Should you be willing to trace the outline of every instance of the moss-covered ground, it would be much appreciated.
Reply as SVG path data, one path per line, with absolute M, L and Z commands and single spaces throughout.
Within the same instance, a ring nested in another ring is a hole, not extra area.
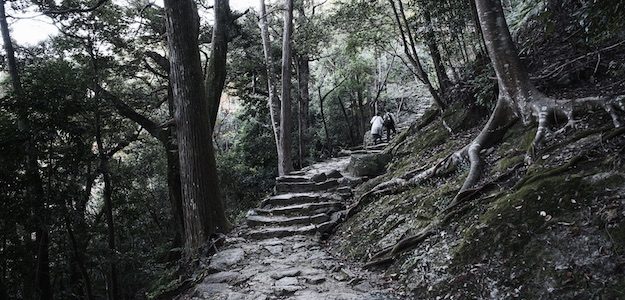
M 380 268 L 391 280 L 399 280 L 415 298 L 484 299 L 625 299 L 625 137 L 619 136 L 605 140 L 612 130 L 604 124 L 611 124 L 605 115 L 593 115 L 581 121 L 577 129 L 560 135 L 548 135 L 546 143 L 537 151 L 532 164 L 521 167 L 508 178 L 470 202 L 464 210 L 422 243 L 398 256 L 391 265 Z M 331 242 L 337 251 L 353 260 L 363 263 L 375 252 L 428 225 L 431 220 L 437 217 L 457 192 L 466 175 L 466 166 L 446 177 L 428 181 L 401 193 L 377 198 L 341 226 Z M 401 141 L 392 144 L 393 159 L 384 175 L 374 178 L 359 187 L 358 194 L 365 193 L 377 184 L 402 175 L 419 167 L 431 165 L 468 143 L 478 132 L 485 120 L 460 107 L 454 107 L 444 117 L 452 132 L 447 131 L 439 118 L 406 135 Z M 511 127 L 501 143 L 484 156 L 489 165 L 482 181 L 487 181 L 523 162 L 536 128 L 518 123 Z

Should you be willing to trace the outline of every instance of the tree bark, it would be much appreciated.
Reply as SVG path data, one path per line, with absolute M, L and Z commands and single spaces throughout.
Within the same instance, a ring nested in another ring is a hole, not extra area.
M 266 66 L 268 91 L 269 95 L 268 100 L 268 104 L 270 112 L 271 123 L 273 130 L 276 148 L 276 152 L 279 158 L 281 154 L 280 145 L 280 101 L 277 94 L 277 85 L 276 87 L 277 80 L 275 76 L 276 72 L 274 63 L 271 54 L 270 38 L 269 34 L 266 8 L 264 0 L 260 0 L 260 19 L 259 24 L 261 31 L 262 42 L 263 46 L 264 58 Z
M 308 139 L 309 109 L 310 98 L 309 85 L 310 75 L 309 62 L 309 58 L 307 55 L 297 56 L 298 74 L 298 85 L 300 98 L 299 105 L 299 116 L 298 120 L 299 134 L 300 138 L 298 144 L 300 160 L 304 160 L 308 156 L 307 149 L 309 138 Z
M 357 89 L 356 95 L 357 93 L 356 99 L 358 107 L 357 116 L 358 116 L 359 126 L 361 132 L 361 136 L 362 137 L 364 142 L 364 135 L 366 131 L 367 133 L 367 115 L 365 114 L 364 101 L 362 93 L 362 91 L 358 90 Z
M 338 96 L 337 99 L 341 108 L 342 113 L 344 117 L 346 123 L 348 127 L 348 131 L 351 143 L 350 146 L 356 145 L 357 142 L 354 136 L 353 130 L 352 126 L 351 121 L 346 111 L 345 105 L 344 104 L 340 96 Z
M 291 108 L 291 67 L 292 57 L 291 40 L 293 28 L 293 0 L 285 0 L 284 21 L 282 53 L 282 64 L 281 71 L 282 79 L 281 100 L 280 133 L 280 146 L 278 158 L 278 172 L 280 176 L 285 175 L 293 170 L 291 154 L 292 115 Z
M 426 31 L 425 37 L 429 52 L 433 62 L 439 86 L 439 90 L 441 94 L 445 94 L 445 92 L 451 83 L 447 74 L 441 58 L 440 52 L 437 44 L 430 13 L 427 9 L 423 9 L 423 14 L 425 23 Z
M 424 84 L 425 84 L 434 100 L 437 105 L 442 110 L 446 109 L 446 105 L 439 93 L 433 86 L 429 78 L 425 72 L 417 54 L 416 46 L 412 32 L 406 18 L 402 1 L 398 0 L 399 12 L 396 6 L 394 0 L 388 0 L 391 5 L 394 15 L 402 40 L 404 47 L 404 52 L 415 69 L 418 79 Z
M 28 112 L 25 105 L 18 106 L 18 128 L 21 134 L 28 136 L 23 145 L 26 156 L 25 162 L 26 168 L 26 179 L 28 183 L 26 194 L 27 201 L 33 209 L 35 228 L 35 244 L 37 256 L 34 283 L 35 281 L 34 297 L 40 299 L 53 299 L 53 291 L 50 281 L 49 250 L 49 234 L 46 220 L 47 216 L 45 209 L 44 191 L 37 159 L 37 153 L 32 136 Z M 6 18 L 5 5 L 5 0 L 0 0 L 0 29 L 2 36 L 11 83 L 18 101 L 21 102 L 25 100 L 23 94 L 19 71 L 15 57 L 15 53 Z M 24 282 L 25 287 L 30 283 Z
M 93 300 L 93 294 L 91 282 L 85 262 L 84 254 L 81 248 L 74 232 L 67 207 L 68 205 L 67 203 L 63 205 L 63 218 L 68 236 L 69 237 L 70 245 L 74 260 L 82 278 L 82 283 L 83 297 L 88 300 Z
M 476 4 L 474 1 L 469 1 L 471 6 L 471 10 L 472 20 L 474 24 L 476 29 L 475 29 L 478 41 L 479 48 L 482 54 L 483 52 L 484 54 L 486 48 L 484 39 L 482 31 L 478 14 Z
M 326 138 L 326 145 L 331 156 L 332 150 L 332 145 L 331 140 L 329 135 L 329 131 L 327 125 L 324 110 L 324 104 L 325 96 L 322 96 L 321 91 L 321 87 L 319 87 L 318 90 L 320 105 L 320 112 L 324 129 L 324 131 Z
M 107 228 L 107 241 L 109 254 L 107 258 L 108 262 L 107 287 L 107 299 L 114 300 L 119 298 L 119 294 L 117 276 L 116 255 L 115 230 L 113 213 L 112 188 L 112 183 L 109 170 L 109 158 L 105 152 L 101 134 L 100 114 L 97 111 L 96 116 L 96 140 L 100 162 L 99 168 L 103 177 L 104 189 L 103 187 L 104 210 Z
M 219 187 L 213 146 L 211 136 L 210 124 L 206 102 L 206 91 L 204 85 L 198 45 L 199 21 L 195 4 L 192 0 L 166 0 L 165 5 L 169 52 L 170 56 L 170 80 L 176 109 L 175 116 L 180 164 L 181 182 L 183 195 L 185 219 L 185 243 L 186 253 L 189 257 L 197 255 L 199 249 L 214 233 L 227 231 L 230 225 L 226 218 Z
M 172 246 L 175 248 L 184 246 L 185 233 L 184 228 L 184 219 L 182 189 L 180 181 L 180 166 L 178 156 L 178 147 L 172 143 L 168 143 L 165 147 L 167 164 L 167 175 L 168 191 L 172 213 L 172 219 L 174 224 L 175 230 Z M 175 139 L 175 135 L 170 138 Z
M 208 102 L 208 109 L 210 116 L 211 132 L 215 128 L 221 97 L 225 83 L 227 74 L 226 65 L 228 46 L 228 37 L 231 18 L 231 13 L 229 4 L 229 0 L 215 0 L 214 6 L 215 16 L 211 46 L 211 51 L 206 78 L 206 83 Z
M 529 110 L 528 104 L 532 97 L 538 96 L 539 93 L 530 82 L 528 74 L 521 63 L 517 51 L 506 23 L 501 4 L 499 0 L 476 0 L 476 6 L 488 52 L 490 58 L 497 77 L 499 90 L 499 101 L 506 101 L 515 104 L 511 106 L 518 108 L 515 116 L 529 115 Z

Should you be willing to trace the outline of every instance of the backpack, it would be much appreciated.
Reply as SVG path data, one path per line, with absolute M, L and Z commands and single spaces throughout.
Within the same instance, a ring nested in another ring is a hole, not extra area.
M 383 125 L 388 128 L 394 125 L 394 121 L 390 114 L 387 113 L 384 117 Z

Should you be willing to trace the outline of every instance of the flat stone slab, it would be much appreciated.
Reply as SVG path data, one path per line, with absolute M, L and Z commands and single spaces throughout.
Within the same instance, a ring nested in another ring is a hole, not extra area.
M 273 226 L 271 225 L 280 226 L 304 225 L 315 224 L 320 224 L 329 220 L 330 216 L 322 213 L 311 216 L 297 216 L 293 217 L 277 216 L 250 215 L 249 214 L 246 218 L 247 225 L 251 227 L 262 226 Z
M 380 144 L 370 145 L 365 148 L 368 150 L 381 150 L 385 148 L 385 147 L 389 145 L 389 143 L 378 143 Z
M 317 233 L 317 232 L 322 233 L 326 231 L 336 224 L 337 220 L 331 217 L 331 220 L 317 225 L 298 226 L 280 227 L 265 227 L 260 229 L 252 230 L 248 233 L 249 237 L 253 239 L 266 239 L 300 235 L 311 235 Z
M 328 190 L 339 185 L 336 179 L 331 179 L 321 182 L 317 183 L 313 182 L 289 182 L 277 183 L 275 187 L 277 193 L 301 193 L 321 191 Z
M 278 207 L 270 209 L 256 209 L 255 211 L 257 215 L 272 216 L 291 216 L 295 215 L 304 216 L 308 215 L 309 216 L 315 215 L 319 213 L 327 213 L 336 211 L 342 208 L 344 204 L 340 202 L 322 202 L 318 203 L 311 203 Z
M 306 278 L 306 282 L 310 284 L 317 285 L 322 283 L 326 281 L 326 278 L 323 276 L 316 276 L 314 277 L 310 277 Z
M 284 176 L 276 177 L 276 183 L 292 183 L 311 182 L 310 177 L 302 175 L 286 175 Z
M 290 205 L 312 203 L 334 201 L 340 201 L 340 198 L 333 194 L 323 193 L 288 193 L 286 194 L 282 194 L 270 197 L 265 199 L 261 202 L 260 207 L 264 207 L 268 205 L 273 206 L 286 206 Z
M 204 278 L 203 283 L 229 283 L 236 282 L 240 278 L 241 274 L 236 272 L 224 271 L 225 272 L 220 272 L 212 274 L 210 274 Z
M 275 285 L 278 286 L 295 286 L 299 284 L 299 282 L 297 278 L 295 277 L 283 277 L 275 282 Z
M 344 157 L 352 155 L 361 155 L 374 154 L 378 154 L 383 152 L 383 150 L 375 150 L 371 149 L 369 150 L 341 150 L 338 155 Z
M 229 270 L 231 266 L 239 262 L 245 258 L 245 251 L 241 248 L 235 248 L 233 249 L 229 249 L 218 252 L 212 257 L 209 265 L 209 269 L 214 270 L 220 271 L 224 271 Z
M 266 228 L 255 230 L 249 231 L 249 236 L 254 239 L 263 239 L 284 237 L 288 236 L 301 235 L 308 235 L 313 234 L 317 232 L 317 226 L 311 225 L 306 226 L 300 226 L 278 227 L 274 227 Z
M 294 277 L 298 276 L 302 273 L 300 269 L 286 269 L 288 270 L 278 271 L 270 275 L 270 277 L 276 280 L 279 280 L 285 277 Z
M 293 285 L 280 285 L 275 287 L 274 288 L 274 294 L 279 297 L 290 295 L 302 289 L 302 287 L 301 286 Z

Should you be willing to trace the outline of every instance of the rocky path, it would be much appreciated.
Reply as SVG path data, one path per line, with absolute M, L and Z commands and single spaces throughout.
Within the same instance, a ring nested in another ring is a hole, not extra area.
M 204 266 L 206 276 L 179 299 L 222 299 L 226 300 L 303 299 L 317 300 L 362 299 L 402 299 L 381 274 L 372 273 L 349 264 L 334 255 L 325 247 L 321 237 L 338 224 L 352 200 L 353 188 L 360 184 L 366 179 L 353 176 L 347 170 L 351 159 L 384 151 L 387 143 L 367 147 L 342 151 L 339 157 L 315 164 L 304 169 L 276 179 L 274 195 L 261 201 L 259 207 L 248 212 L 245 221 L 226 237 L 226 241 Z M 424 99 L 411 113 L 402 113 L 397 125 L 399 131 L 405 129 L 429 107 L 430 100 Z
M 370 299 L 398 299 L 381 276 L 346 264 L 327 250 L 319 237 L 336 225 L 345 211 L 352 193 L 352 187 L 362 183 L 363 179 L 350 176 L 346 169 L 351 156 L 344 156 L 313 165 L 301 171 L 285 176 L 276 178 L 275 195 L 264 199 L 257 209 L 249 211 L 245 222 L 226 237 L 225 245 L 212 257 L 206 268 L 208 275 L 181 299 Z M 386 143 L 368 149 L 359 150 L 358 154 L 381 152 Z

